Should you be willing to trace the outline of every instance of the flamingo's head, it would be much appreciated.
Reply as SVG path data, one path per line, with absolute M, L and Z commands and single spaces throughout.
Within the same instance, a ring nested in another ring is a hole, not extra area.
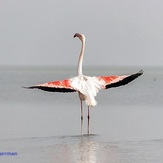
M 82 34 L 76 33 L 74 36 L 74 38 L 77 37 L 82 41 L 85 41 L 85 36 Z

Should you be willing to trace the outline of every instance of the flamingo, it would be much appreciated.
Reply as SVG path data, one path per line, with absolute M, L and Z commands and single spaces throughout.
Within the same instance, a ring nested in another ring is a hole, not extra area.
M 141 70 L 138 72 L 133 74 L 120 76 L 115 76 L 117 75 L 111 76 L 102 76 L 92 77 L 84 75 L 83 76 L 82 67 L 83 59 L 85 47 L 85 37 L 83 34 L 75 33 L 74 38 L 78 37 L 82 45 L 79 57 L 77 71 L 78 73 L 76 77 L 71 78 L 63 80 L 49 82 L 28 87 L 24 87 L 30 89 L 40 89 L 44 91 L 55 92 L 78 92 L 79 97 L 80 101 L 81 115 L 81 122 L 83 122 L 83 109 L 82 102 L 85 101 L 85 102 L 88 107 L 88 116 L 87 114 L 88 122 L 88 135 L 89 133 L 89 127 L 90 111 L 90 107 L 94 107 L 97 103 L 95 99 L 95 97 L 101 88 L 102 89 L 108 89 L 110 88 L 122 86 L 127 84 L 143 74 L 143 71 Z

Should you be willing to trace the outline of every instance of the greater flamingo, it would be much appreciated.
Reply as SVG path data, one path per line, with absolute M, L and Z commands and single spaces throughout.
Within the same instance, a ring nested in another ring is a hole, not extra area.
M 82 34 L 76 33 L 73 38 L 77 37 L 81 40 L 82 46 L 78 62 L 78 75 L 75 77 L 68 79 L 57 81 L 48 82 L 46 83 L 28 87 L 24 87 L 26 88 L 33 89 L 35 88 L 40 89 L 45 91 L 56 92 L 78 92 L 79 97 L 81 105 L 81 122 L 83 122 L 83 112 L 82 101 L 86 101 L 85 102 L 88 107 L 88 117 L 87 115 L 88 121 L 88 135 L 89 133 L 89 121 L 90 117 L 89 108 L 95 106 L 97 103 L 95 99 L 95 97 L 101 88 L 102 89 L 106 89 L 114 87 L 118 87 L 124 85 L 125 85 L 132 81 L 144 73 L 143 72 L 142 70 L 134 74 L 129 75 L 117 76 L 104 76 L 92 77 L 83 75 L 82 70 L 82 66 L 84 53 L 85 47 L 85 36 Z

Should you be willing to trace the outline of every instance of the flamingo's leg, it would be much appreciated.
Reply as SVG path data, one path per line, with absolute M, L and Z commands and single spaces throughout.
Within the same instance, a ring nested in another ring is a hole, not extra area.
M 81 134 L 82 136 L 83 124 L 83 113 L 82 100 L 81 101 Z
M 90 122 L 90 116 L 89 105 L 88 108 L 88 117 L 87 115 L 88 121 L 87 132 L 89 135 Z
M 81 120 L 83 120 L 83 110 L 82 103 L 82 99 L 81 101 Z

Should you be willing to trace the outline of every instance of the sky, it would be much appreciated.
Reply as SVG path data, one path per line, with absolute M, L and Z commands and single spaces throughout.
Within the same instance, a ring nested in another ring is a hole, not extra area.
M 81 42 L 77 38 L 73 39 L 73 35 L 78 32 L 84 34 L 86 38 L 86 46 L 84 60 L 83 62 L 84 66 L 140 66 L 162 66 L 163 56 L 163 0 L 103 0 L 97 1 L 89 0 L 70 0 L 68 1 L 62 0 L 6 0 L 0 2 L 0 66 L 6 65 L 27 66 L 76 66 L 78 59 L 81 46 Z

